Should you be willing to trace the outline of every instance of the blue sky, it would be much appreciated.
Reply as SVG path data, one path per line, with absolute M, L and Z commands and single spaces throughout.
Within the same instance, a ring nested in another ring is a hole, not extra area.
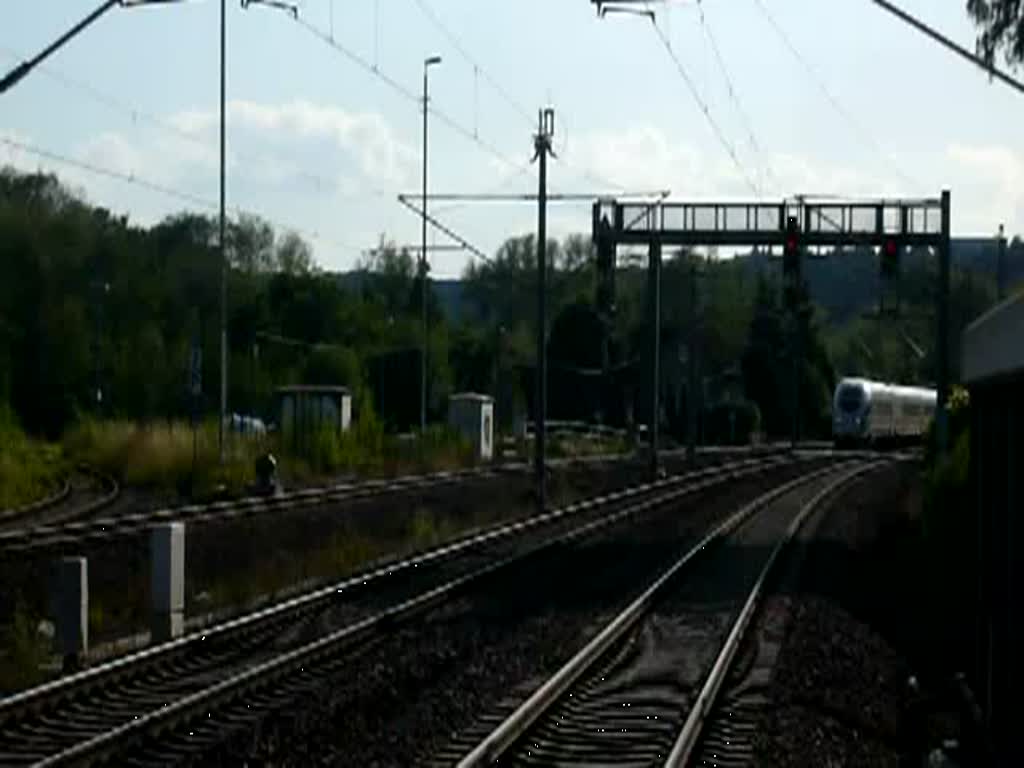
M 431 190 L 532 192 L 537 182 L 529 163 L 536 108 L 549 103 L 557 110 L 557 158 L 550 166 L 552 190 L 588 193 L 669 189 L 679 198 L 752 198 L 751 182 L 767 198 L 796 194 L 935 195 L 944 185 L 952 189 L 954 234 L 989 234 L 1003 221 L 1011 232 L 1024 232 L 1024 165 L 1019 128 L 1024 120 L 1024 99 L 893 19 L 866 0 L 710 0 L 686 2 L 659 5 L 658 24 L 741 165 L 732 162 L 648 19 L 621 15 L 598 20 L 589 0 L 305 0 L 299 4 L 304 27 L 279 11 L 229 2 L 229 206 L 259 213 L 308 237 L 321 267 L 344 270 L 383 233 L 401 243 L 419 241 L 418 219 L 394 199 L 419 188 L 421 129 L 418 105 L 320 39 L 309 27 L 334 39 L 412 93 L 420 92 L 423 57 L 440 53 L 445 62 L 430 71 L 433 104 L 480 142 L 431 117 Z M 194 0 L 176 5 L 113 11 L 0 100 L 0 136 L 212 202 L 217 200 L 218 1 Z M 186 205 L 175 197 L 0 144 L 0 163 L 56 170 L 92 200 L 148 224 Z M 98 0 L 8 4 L 0 32 L 0 64 L 5 69 L 45 44 L 96 5 Z M 439 218 L 485 252 L 493 252 L 505 236 L 534 228 L 536 211 L 528 205 L 475 204 L 452 208 L 436 204 Z M 903 6 L 971 48 L 975 37 L 961 0 L 902 0 Z M 549 221 L 555 235 L 588 229 L 589 206 L 553 205 Z M 433 256 L 435 275 L 457 275 L 470 257 L 456 252 Z M 424 6 L 442 22 L 471 60 L 424 14 Z M 781 27 L 807 69 L 770 24 L 762 5 Z M 717 44 L 736 98 L 732 98 L 710 41 Z

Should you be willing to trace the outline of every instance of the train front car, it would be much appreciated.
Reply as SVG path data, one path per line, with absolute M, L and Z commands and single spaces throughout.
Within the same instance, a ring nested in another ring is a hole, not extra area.
M 892 445 L 912 444 L 918 442 L 927 430 L 935 408 L 936 394 L 934 390 L 886 384 L 865 379 L 845 378 L 837 386 L 833 401 L 833 439 L 837 447 L 870 444 L 876 447 Z
M 837 386 L 833 401 L 833 438 L 837 448 L 865 442 L 870 436 L 871 388 L 867 381 L 859 379 L 842 379 Z

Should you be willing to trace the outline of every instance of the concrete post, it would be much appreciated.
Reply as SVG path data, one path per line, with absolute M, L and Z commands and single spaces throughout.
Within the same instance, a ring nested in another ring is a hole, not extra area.
M 55 564 L 51 598 L 55 629 L 56 650 L 63 657 L 63 665 L 66 672 L 74 671 L 83 665 L 88 647 L 88 568 L 87 559 L 83 557 L 65 557 L 58 560 Z
M 152 640 L 158 643 L 181 636 L 184 629 L 184 584 L 185 526 L 183 522 L 170 522 L 153 527 L 151 534 L 151 558 Z

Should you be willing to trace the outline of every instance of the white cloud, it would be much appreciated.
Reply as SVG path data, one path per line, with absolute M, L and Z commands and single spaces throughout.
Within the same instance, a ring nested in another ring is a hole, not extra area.
M 264 212 L 280 226 L 291 222 L 307 237 L 318 231 L 323 239 L 314 243 L 318 260 L 327 268 L 348 268 L 360 247 L 370 247 L 382 231 L 401 241 L 419 241 L 418 218 L 396 205 L 393 193 L 417 185 L 418 153 L 399 139 L 385 118 L 299 101 L 276 105 L 237 101 L 231 103 L 229 206 Z M 1002 145 L 961 142 L 920 147 L 897 158 L 910 174 L 926 181 L 911 189 L 878 171 L 839 156 L 779 151 L 766 156 L 773 172 L 763 192 L 768 200 L 798 193 L 858 196 L 935 195 L 944 185 L 953 191 L 953 234 L 985 234 L 1004 221 L 1010 233 L 1024 232 L 1024 153 Z M 606 191 L 609 182 L 637 191 L 670 188 L 675 199 L 750 199 L 751 191 L 728 157 L 714 145 L 703 148 L 651 124 L 635 123 L 620 131 L 578 132 L 549 167 L 552 191 Z M 53 149 L 83 161 L 214 201 L 217 197 L 217 119 L 213 113 L 189 112 L 176 114 L 171 121 L 195 141 L 159 131 L 107 131 L 83 138 L 77 146 Z M 0 160 L 26 170 L 51 169 L 94 202 L 126 213 L 146 224 L 189 204 L 0 144 Z M 442 221 L 487 252 L 493 252 L 507 236 L 533 230 L 537 223 L 535 206 L 438 206 L 432 209 Z M 549 212 L 549 232 L 556 237 L 589 230 L 589 204 L 553 204 Z M 494 164 L 480 190 L 535 190 L 532 169 L 517 172 Z M 436 274 L 459 274 L 466 255 L 437 255 Z M 32 146 L 33 138 L 7 134 L 11 138 Z
M 994 232 L 999 223 L 1006 223 L 1012 232 L 1020 232 L 1024 226 L 1024 154 L 1004 146 L 952 144 L 945 151 L 943 179 L 951 189 L 954 228 L 980 233 Z
M 228 135 L 239 131 L 259 133 L 263 141 L 293 145 L 296 141 L 327 140 L 343 153 L 353 157 L 365 177 L 389 184 L 404 185 L 416 178 L 417 150 L 400 140 L 389 122 L 381 114 L 368 112 L 349 112 L 337 107 L 323 105 L 304 100 L 296 100 L 281 104 L 268 104 L 244 100 L 233 100 L 228 103 Z M 180 130 L 198 138 L 214 134 L 219 124 L 219 114 L 207 111 L 187 111 L 173 116 L 170 121 Z
M 764 159 L 772 173 L 751 166 L 751 176 L 764 180 L 763 194 L 768 200 L 798 194 L 860 197 L 937 196 L 943 187 L 952 189 L 953 199 L 952 221 L 954 234 L 988 233 L 1002 221 L 1014 232 L 1024 231 L 1024 153 L 1004 146 L 960 143 L 921 148 L 898 158 L 911 179 L 848 161 L 792 152 L 769 153 Z M 568 158 L 576 172 L 587 171 L 633 190 L 671 189 L 673 199 L 751 199 L 751 189 L 727 155 L 717 147 L 709 154 L 684 140 L 675 140 L 655 125 L 635 124 L 620 132 L 591 133 L 577 138 Z

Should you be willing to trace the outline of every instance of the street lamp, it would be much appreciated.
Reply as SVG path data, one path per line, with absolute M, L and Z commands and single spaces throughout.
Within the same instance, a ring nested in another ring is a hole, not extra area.
M 428 317 L 427 312 L 427 193 L 428 158 L 427 150 L 429 101 L 428 96 L 428 73 L 430 67 L 441 63 L 441 57 L 436 55 L 424 59 L 423 80 L 423 129 L 422 214 L 421 247 L 419 267 L 421 284 L 421 314 L 422 326 L 420 406 L 420 425 L 421 435 L 426 429 Z
M 228 357 L 227 334 L 227 256 L 225 246 L 225 173 L 226 111 L 226 0 L 221 0 L 221 42 L 220 53 L 221 57 L 220 112 L 220 190 L 219 239 L 221 270 L 221 377 L 219 436 L 219 456 L 222 464 L 225 458 L 224 429 L 227 412 L 227 379 Z M 282 0 L 241 0 L 241 7 L 246 10 L 252 5 L 263 5 L 290 13 L 297 20 L 299 15 L 298 6 L 293 3 Z

